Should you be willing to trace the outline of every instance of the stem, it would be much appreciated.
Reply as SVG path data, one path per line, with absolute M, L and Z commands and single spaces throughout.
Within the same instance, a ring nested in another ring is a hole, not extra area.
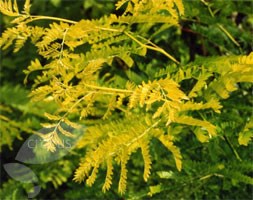
M 69 29 L 68 27 L 64 32 L 63 35 L 63 39 L 62 40 L 60 53 L 58 62 L 63 66 L 64 66 L 63 62 L 62 61 L 63 54 L 64 46 L 66 35 Z
M 233 146 L 232 144 L 226 136 L 224 135 L 223 137 L 228 145 L 235 156 L 239 161 L 243 161 L 242 160 L 236 150 Z
M 62 18 L 47 16 L 36 16 L 33 15 L 29 16 L 31 19 L 30 23 L 31 21 L 42 20 L 47 19 L 51 20 L 64 22 L 72 24 L 76 24 L 78 22 L 70 20 Z
M 213 173 L 214 174 L 209 174 L 204 176 L 200 178 L 199 179 L 199 180 L 203 180 L 208 179 L 214 176 L 221 177 L 221 178 L 225 177 L 221 174 Z
M 218 24 L 218 26 L 227 36 L 236 46 L 240 47 L 240 45 L 233 37 L 222 25 Z
M 128 147 L 133 144 L 133 143 L 137 141 L 146 135 L 150 130 L 158 125 L 161 120 L 160 118 L 158 121 L 157 121 L 149 127 L 140 135 L 132 140 L 128 143 L 125 145 Z M 112 156 L 116 154 L 116 152 L 113 152 L 108 155 L 111 156 Z
M 96 26 L 96 28 L 101 30 L 115 32 L 121 32 L 123 31 L 115 29 L 109 28 L 107 28 Z
M 169 54 L 163 49 L 157 46 L 153 47 L 155 46 L 151 46 L 144 44 L 141 42 L 136 38 L 129 33 L 125 31 L 124 32 L 125 36 L 126 35 L 137 43 L 141 46 L 146 48 L 152 50 L 159 52 L 163 54 L 167 57 L 173 61 L 178 64 L 180 64 L 179 61 L 177 61 L 174 57 Z
M 126 146 L 129 146 L 143 137 L 153 128 L 157 126 L 161 120 L 160 118 L 159 120 L 155 122 L 152 126 L 148 127 L 142 134 L 135 138 L 133 140 L 126 144 Z
M 133 93 L 133 91 L 129 90 L 121 89 L 109 88 L 105 87 L 95 86 L 87 84 L 84 84 L 84 86 L 91 88 L 100 90 L 105 91 L 110 91 L 116 93 L 114 92 L 125 93 Z
M 53 131 L 50 133 L 48 134 L 54 135 L 52 134 L 57 134 L 57 132 L 56 132 L 58 128 L 62 122 L 73 108 L 75 107 L 89 95 L 94 94 L 92 93 L 93 92 L 89 93 L 81 98 L 77 101 L 68 109 L 66 113 L 64 113 L 64 114 L 60 119 L 56 125 Z M 42 135 L 42 137 L 44 136 L 46 135 Z

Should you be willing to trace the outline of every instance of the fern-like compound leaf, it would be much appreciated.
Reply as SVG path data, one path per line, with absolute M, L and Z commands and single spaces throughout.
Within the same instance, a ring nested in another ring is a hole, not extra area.
M 182 169 L 182 156 L 180 152 L 179 148 L 174 145 L 172 139 L 170 135 L 161 135 L 159 138 L 159 139 L 166 148 L 168 148 L 168 149 L 173 155 L 178 171 L 181 171 Z
M 128 161 L 130 157 L 129 153 L 127 149 L 123 149 L 122 151 L 121 158 L 121 169 L 120 178 L 118 186 L 118 190 L 120 194 L 124 194 L 126 190 L 127 174 L 127 161 Z
M 19 16 L 19 10 L 17 5 L 17 1 L 15 0 L 14 1 L 14 3 L 12 3 L 12 0 L 1 0 L 0 3 L 0 12 L 1 12 L 6 15 L 8 16 L 17 17 Z
M 152 163 L 149 151 L 149 146 L 146 140 L 145 142 L 144 139 L 141 143 L 141 147 L 144 163 L 144 170 L 143 177 L 145 181 L 147 181 L 150 175 L 151 165 Z
M 102 191 L 105 192 L 111 188 L 112 182 L 113 168 L 112 159 L 110 158 L 108 158 L 106 162 L 107 166 L 107 169 L 106 178 L 102 188 Z

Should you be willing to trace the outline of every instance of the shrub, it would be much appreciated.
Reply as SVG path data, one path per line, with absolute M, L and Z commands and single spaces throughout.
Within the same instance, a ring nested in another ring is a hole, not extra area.
M 219 0 L 212 3 L 202 1 L 162 0 L 150 1 L 122 0 L 115 3 L 116 11 L 97 19 L 76 21 L 55 17 L 30 14 L 30 0 L 25 1 L 22 13 L 16 1 L 2 0 L 0 4 L 2 14 L 15 18 L 11 22 L 15 25 L 6 29 L 1 36 L 0 45 L 3 50 L 12 47 L 15 54 L 29 41 L 37 48 L 38 55 L 24 71 L 26 75 L 25 82 L 32 86 L 30 96 L 33 102 L 25 101 L 26 108 L 14 107 L 5 94 L 2 100 L 1 113 L 3 144 L 11 145 L 21 130 L 38 134 L 43 140 L 43 148 L 53 154 L 59 152 L 59 146 L 65 147 L 63 138 L 76 137 L 77 131 L 81 132 L 81 137 L 72 151 L 77 155 L 75 159 L 82 158 L 74 175 L 74 181 L 80 182 L 85 181 L 88 186 L 92 186 L 97 178 L 103 192 L 117 187 L 119 194 L 134 198 L 140 198 L 148 195 L 160 198 L 226 198 L 235 195 L 227 192 L 235 189 L 241 192 L 236 197 L 250 198 L 250 191 L 252 166 L 249 159 L 253 125 L 252 116 L 252 89 L 253 57 L 249 45 L 250 31 L 243 23 L 237 21 L 239 14 L 245 16 L 245 23 L 251 23 L 246 9 L 243 14 L 234 12 L 234 7 L 241 8 L 247 3 L 241 2 L 230 2 L 225 4 Z M 39 115 L 36 121 L 48 119 L 48 123 L 42 123 L 43 134 L 31 129 L 24 128 L 19 119 L 11 119 L 10 115 L 11 109 L 17 109 L 24 113 L 27 109 L 33 115 Z M 74 166 L 71 162 L 71 155 L 49 165 L 61 166 L 67 163 L 63 170 L 51 175 L 60 178 L 55 184 L 53 179 L 40 174 L 39 178 L 43 183 L 51 182 L 57 187 L 68 181 Z M 32 112 L 29 108 L 40 104 L 53 108 Z M 64 198 L 84 198 L 77 190 L 74 197 L 67 191 Z M 128 178 L 131 190 L 125 195 Z M 48 25 L 39 25 L 39 20 L 49 21 Z M 143 173 L 143 181 L 139 181 L 141 169 Z M 139 193 L 133 186 L 138 183 Z M 67 187 L 75 188 L 75 184 Z M 7 184 L 14 184 L 10 180 Z

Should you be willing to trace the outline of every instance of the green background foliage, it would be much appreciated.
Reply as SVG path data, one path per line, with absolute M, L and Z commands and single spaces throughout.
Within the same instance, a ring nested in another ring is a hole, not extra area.
M 166 149 L 161 147 L 161 143 L 157 138 L 153 138 L 149 145 L 152 164 L 151 175 L 146 183 L 143 179 L 143 171 L 144 165 L 140 148 L 133 153 L 127 164 L 128 175 L 126 193 L 121 196 L 118 192 L 118 184 L 120 177 L 120 166 L 115 166 L 111 189 L 104 194 L 101 189 L 104 183 L 106 168 L 101 168 L 94 185 L 90 187 L 73 181 L 74 174 L 85 154 L 90 149 L 77 148 L 62 158 L 51 163 L 36 165 L 28 165 L 38 177 L 42 190 L 35 199 L 201 199 L 252 199 L 253 172 L 252 157 L 252 143 L 250 139 L 252 131 L 252 108 L 253 104 L 252 83 L 236 83 L 237 90 L 227 90 L 229 97 L 220 101 L 223 108 L 220 114 L 210 111 L 203 112 L 195 111 L 189 112 L 191 117 L 199 117 L 210 120 L 217 128 L 217 136 L 209 140 L 202 134 L 201 130 L 186 126 L 178 126 L 174 123 L 169 127 L 162 127 L 161 129 L 169 129 L 177 138 L 174 142 L 181 150 L 183 166 L 181 171 L 177 170 L 172 154 Z M 135 55 L 131 56 L 136 64 L 128 70 L 129 60 L 114 59 L 112 63 L 104 65 L 100 75 L 100 81 L 109 87 L 112 81 L 115 87 L 124 85 L 128 79 L 132 80 L 136 85 L 162 78 L 170 77 L 178 82 L 182 91 L 188 94 L 196 83 L 201 73 L 201 69 L 212 69 L 217 65 L 229 68 L 226 58 L 235 59 L 235 55 L 249 55 L 253 47 L 252 36 L 253 26 L 252 1 L 190 1 L 184 0 L 185 15 L 180 17 L 178 27 L 171 27 L 154 25 L 150 29 L 139 24 L 132 27 L 132 32 L 139 31 L 143 37 L 147 38 L 168 52 L 181 63 L 180 67 L 160 53 L 153 51 L 148 51 L 145 58 Z M 30 42 L 26 42 L 23 48 L 17 53 L 13 53 L 13 46 L 1 52 L 0 88 L 1 174 L 1 182 L 0 199 L 27 199 L 27 192 L 32 191 L 34 185 L 16 181 L 10 178 L 3 168 L 3 164 L 13 162 L 17 153 L 25 140 L 30 137 L 33 132 L 41 128 L 40 122 L 49 122 L 43 112 L 52 113 L 57 110 L 57 104 L 50 102 L 32 102 L 28 96 L 34 81 L 39 72 L 32 73 L 28 78 L 28 82 L 24 84 L 25 75 L 23 71 L 27 68 L 31 60 L 39 59 L 42 64 L 46 64 L 47 60 L 37 53 L 37 49 Z M 32 1 L 31 14 L 58 17 L 78 21 L 82 19 L 98 19 L 103 16 L 112 13 L 120 16 L 125 8 L 115 11 L 115 1 L 79 0 L 74 2 L 65 0 L 36 1 Z M 10 26 L 11 17 L 1 15 L 1 33 Z M 220 76 L 216 71 L 206 77 L 207 83 Z M 47 27 L 51 21 L 42 20 L 33 23 L 39 26 Z M 204 93 L 196 97 L 200 101 L 208 97 L 209 92 Z M 137 117 L 142 118 L 142 108 L 134 110 Z M 111 119 L 119 119 L 122 115 L 118 111 L 113 114 Z M 185 73 L 183 77 L 179 78 L 179 68 Z M 25 1 L 18 1 L 21 8 Z M 221 86 L 222 91 L 227 88 Z M 204 143 L 199 142 L 210 140 Z

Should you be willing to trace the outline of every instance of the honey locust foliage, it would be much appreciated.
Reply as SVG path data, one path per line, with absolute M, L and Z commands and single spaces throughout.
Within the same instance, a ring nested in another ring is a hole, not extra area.
M 12 22 L 13 26 L 4 31 L 0 39 L 0 46 L 4 50 L 13 45 L 15 52 L 19 51 L 28 40 L 37 47 L 40 58 L 34 59 L 24 72 L 26 75 L 25 82 L 34 81 L 30 96 L 35 101 L 54 102 L 59 107 L 55 113 L 44 113 L 51 123 L 41 125 L 50 131 L 46 134 L 41 136 L 44 140 L 44 145 L 47 150 L 54 152 L 57 145 L 65 146 L 60 136 L 75 137 L 63 124 L 77 130 L 83 122 L 86 127 L 82 137 L 77 145 L 76 149 L 86 149 L 86 153 L 74 175 L 74 180 L 78 182 L 86 181 L 87 186 L 92 186 L 96 179 L 100 168 L 106 167 L 107 171 L 104 184 L 101 189 L 105 192 L 111 188 L 114 173 L 116 164 L 120 166 L 120 174 L 118 186 L 119 193 L 123 194 L 126 190 L 128 169 L 127 165 L 133 153 L 140 149 L 143 159 L 144 166 L 143 179 L 147 181 L 151 173 L 152 157 L 150 150 L 150 146 L 154 140 L 158 140 L 171 154 L 174 160 L 178 171 L 182 171 L 183 159 L 178 143 L 184 139 L 184 135 L 180 135 L 180 130 L 189 129 L 202 144 L 219 135 L 220 127 L 214 121 L 223 110 L 222 102 L 238 89 L 238 83 L 245 82 L 253 82 L 253 54 L 236 56 L 234 55 L 203 59 L 202 61 L 183 65 L 171 54 L 151 41 L 152 36 L 171 28 L 179 27 L 179 20 L 184 14 L 184 4 L 182 0 L 122 0 L 114 4 L 120 15 L 113 14 L 94 20 L 85 20 L 75 21 L 53 17 L 30 15 L 30 9 L 31 5 L 29 0 L 25 1 L 23 11 L 19 11 L 16 0 L 0 0 L 0 10 L 3 14 L 14 18 Z M 162 71 L 153 66 L 154 73 L 146 81 L 142 80 L 142 75 L 134 72 L 138 65 L 145 65 L 145 59 L 152 54 L 158 53 L 164 56 L 168 61 Z M 245 122 L 245 127 L 239 134 L 239 144 L 248 145 L 252 136 L 252 119 Z M 41 27 L 33 24 L 38 20 L 52 20 L 48 27 Z M 194 80 L 187 91 L 182 89 L 183 81 Z M 124 67 L 113 70 L 116 61 Z M 221 28 L 233 42 L 236 42 L 233 37 Z M 38 75 L 32 81 L 30 76 L 35 73 Z M 5 116 L 0 115 L 1 119 L 6 120 Z

